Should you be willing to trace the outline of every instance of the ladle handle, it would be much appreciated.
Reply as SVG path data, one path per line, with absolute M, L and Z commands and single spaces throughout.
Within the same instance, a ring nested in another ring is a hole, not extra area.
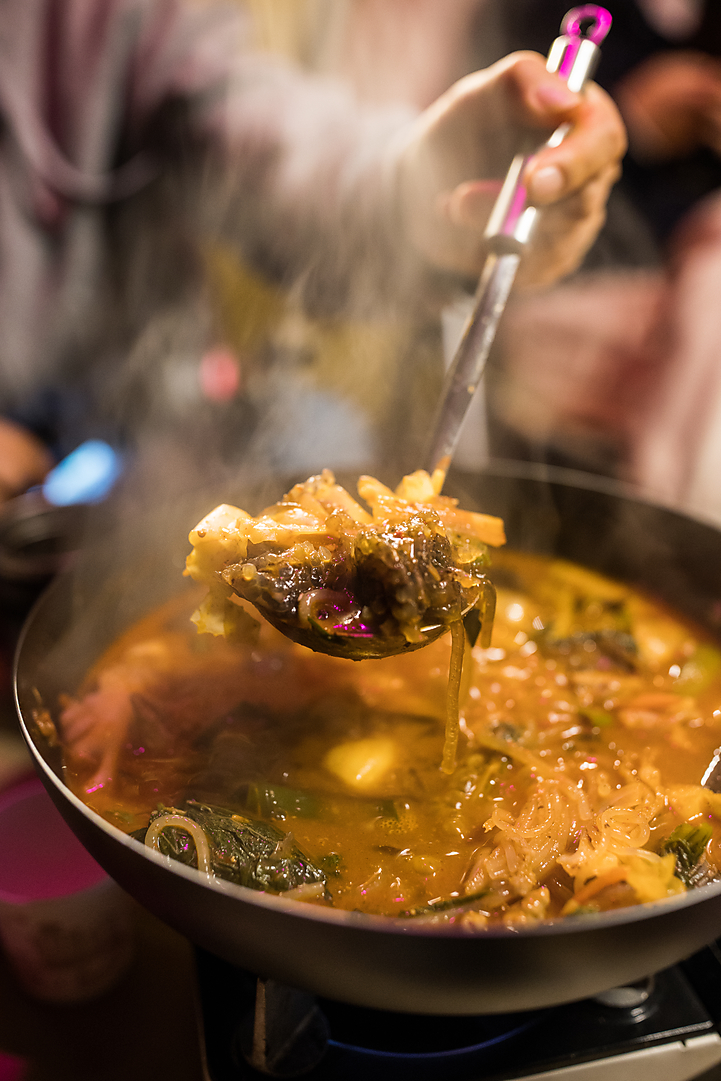
M 599 46 L 606 36 L 611 26 L 611 15 L 606 9 L 591 4 L 573 9 L 566 14 L 561 26 L 562 34 L 554 42 L 549 52 L 546 67 L 549 72 L 557 73 L 574 92 L 580 92 L 594 73 L 600 54 Z M 493 250 L 522 247 L 528 242 L 537 216 L 537 208 L 528 205 L 526 189 L 521 180 L 526 166 L 536 150 L 530 153 L 519 153 L 514 157 L 491 213 L 484 235 Z M 563 124 L 548 139 L 544 146 L 553 147 L 559 145 L 567 133 L 569 125 Z M 592 25 L 587 29 L 582 29 L 589 20 Z
M 533 154 L 522 152 L 514 157 L 490 215 L 485 234 L 489 252 L 479 283 L 474 307 L 447 375 L 433 430 L 433 436 L 426 467 L 432 476 L 436 491 L 440 492 L 459 438 L 461 427 L 482 375 L 502 313 L 513 285 L 523 249 L 530 239 L 538 213 L 537 208 L 528 204 L 526 188 L 522 181 L 525 169 Z M 594 71 L 599 57 L 599 47 L 611 27 L 612 17 L 606 9 L 592 3 L 568 11 L 561 24 L 561 34 L 554 42 L 548 54 L 547 70 L 557 73 L 573 91 L 580 92 Z M 567 133 L 569 125 L 562 124 L 544 144 L 551 147 L 558 146 Z

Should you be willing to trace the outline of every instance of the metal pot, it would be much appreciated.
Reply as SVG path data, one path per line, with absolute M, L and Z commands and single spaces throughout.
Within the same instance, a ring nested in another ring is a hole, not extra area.
M 686 958 L 721 934 L 721 881 L 672 900 L 514 930 L 503 929 L 472 934 L 349 912 L 323 909 L 220 882 L 208 883 L 199 873 L 168 860 L 118 831 L 81 803 L 64 785 L 58 748 L 49 746 L 32 719 L 39 692 L 45 702 L 53 703 L 59 690 L 71 691 L 101 650 L 144 609 L 164 598 L 137 569 L 118 581 L 115 607 L 85 591 L 71 575 L 58 580 L 41 599 L 29 619 L 18 651 L 16 689 L 22 729 L 45 785 L 67 822 L 101 865 L 148 909 L 208 950 L 245 969 L 328 997 L 376 1008 L 438 1014 L 476 1014 L 526 1010 L 578 999 L 640 979 Z M 505 517 L 511 547 L 561 555 L 648 590 L 713 632 L 721 627 L 721 532 L 707 525 L 632 497 L 621 488 L 598 480 L 583 488 L 556 469 L 549 481 L 515 467 L 479 476 L 456 475 L 448 487 L 463 503 Z M 135 600 L 125 609 L 120 602 L 130 587 Z M 73 622 L 79 606 L 89 617 L 79 624 Z

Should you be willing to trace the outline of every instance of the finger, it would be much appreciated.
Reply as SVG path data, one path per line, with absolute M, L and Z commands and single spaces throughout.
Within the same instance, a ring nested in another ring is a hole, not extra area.
M 518 122 L 530 127 L 544 129 L 550 132 L 564 120 L 570 120 L 574 112 L 582 102 L 582 96 L 570 90 L 564 81 L 557 74 L 546 71 L 546 62 L 540 54 L 525 52 L 513 54 L 501 63 L 505 68 L 505 80 L 517 102 Z
M 527 167 L 524 177 L 531 201 L 540 206 L 553 202 L 583 187 L 589 180 L 607 167 L 618 163 L 626 150 L 625 130 L 615 106 L 605 92 L 594 84 L 589 84 L 579 105 L 567 117 L 572 125 L 570 132 L 557 148 L 544 148 L 537 153 Z
M 506 57 L 487 68 L 464 77 L 451 87 L 427 112 L 431 123 L 442 118 L 444 130 L 454 138 L 463 137 L 463 125 L 473 121 L 476 130 L 509 142 L 518 137 L 518 129 L 541 131 L 540 141 L 573 112 L 581 102 L 581 97 L 569 90 L 563 80 L 546 70 L 544 58 L 535 52 L 518 52 Z M 447 123 L 450 115 L 459 125 Z
M 611 189 L 621 175 L 621 168 L 616 163 L 608 166 L 595 177 L 591 178 L 580 190 L 545 208 L 539 217 L 538 228 L 543 228 L 545 222 L 581 219 L 595 213 L 605 206 Z
M 461 184 L 454 191 L 442 193 L 438 201 L 439 214 L 451 224 L 480 233 L 484 231 L 491 211 L 501 187 L 501 181 L 474 181 Z M 541 217 L 539 224 L 550 217 L 561 224 L 566 220 L 583 218 L 594 213 L 606 203 L 610 190 L 621 175 L 620 167 L 614 163 L 588 182 L 582 189 L 546 210 Z M 555 208 L 561 209 L 559 215 L 552 215 Z
M 564 245 L 573 246 L 573 237 L 579 224 L 591 221 L 596 226 L 605 212 L 609 192 L 618 175 L 617 167 L 609 167 L 591 181 L 580 191 L 544 209 L 539 216 L 533 236 L 532 246 L 550 242 L 560 247 Z
M 545 287 L 574 272 L 579 266 L 605 221 L 605 208 L 599 208 L 594 214 L 575 220 L 569 224 L 568 219 L 564 223 L 563 243 L 559 241 L 557 229 L 550 228 L 539 231 L 530 250 L 525 253 L 519 271 L 517 282 L 520 287 Z
M 608 167 L 576 193 L 545 209 L 539 218 L 530 249 L 523 261 L 518 283 L 528 285 L 545 285 L 575 270 L 580 264 L 605 220 L 605 209 L 609 191 L 621 171 L 614 165 Z

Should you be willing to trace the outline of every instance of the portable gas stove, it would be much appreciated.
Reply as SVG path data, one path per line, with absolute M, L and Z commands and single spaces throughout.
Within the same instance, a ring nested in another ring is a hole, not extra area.
M 203 951 L 197 950 L 198 985 L 208 1081 L 246 1081 L 266 1077 L 303 1077 L 310 1081 L 452 1081 L 688 1081 L 721 1062 L 721 948 L 715 943 L 682 964 L 631 987 L 617 988 L 598 997 L 536 1012 L 474 1017 L 422 1016 L 385 1012 L 328 1001 L 256 978 Z

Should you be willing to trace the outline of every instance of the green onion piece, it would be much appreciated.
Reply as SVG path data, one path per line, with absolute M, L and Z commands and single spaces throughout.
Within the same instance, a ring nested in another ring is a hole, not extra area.
M 712 834 L 712 827 L 706 823 L 683 823 L 676 828 L 665 841 L 662 848 L 663 853 L 675 855 L 676 861 L 676 874 L 687 887 L 692 885 L 693 871 L 701 859 Z
M 243 801 L 250 812 L 266 817 L 274 815 L 288 815 L 305 818 L 317 818 L 321 812 L 320 801 L 313 796 L 301 790 L 279 785 L 258 783 L 247 785 L 242 795 Z
M 488 889 L 484 889 L 475 893 L 439 901 L 429 904 L 420 906 L 416 906 L 399 914 L 401 918 L 407 918 L 438 913 L 466 906 L 478 901 L 490 895 L 491 891 Z

